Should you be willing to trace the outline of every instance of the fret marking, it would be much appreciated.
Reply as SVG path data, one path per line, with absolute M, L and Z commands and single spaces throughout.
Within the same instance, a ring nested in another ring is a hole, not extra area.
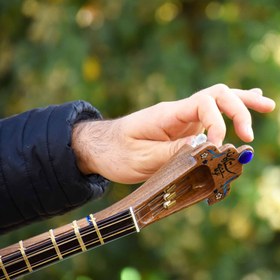
M 30 272 L 34 271 L 33 270 L 31 265 L 25 252 L 25 249 L 23 245 L 23 241 L 21 241 L 23 240 L 19 241 L 19 247 L 20 247 L 19 249 L 21 252 L 23 258 L 29 271 Z
M 132 207 L 129 208 L 131 216 L 135 226 L 137 232 L 141 232 L 140 231 L 136 218 L 134 213 Z
M 99 239 L 101 245 L 102 245 L 104 244 L 104 240 L 101 234 L 97 224 L 93 215 L 91 214 L 89 215 L 90 219 L 90 220 L 94 226 L 96 232 Z
M 33 248 L 33 246 L 24 248 L 24 241 L 19 241 L 19 248 L 20 252 L 13 252 L 17 254 L 14 264 L 8 261 L 5 257 L 4 260 L 0 258 L 0 280 L 10 280 L 29 271 L 30 272 L 49 264 L 53 261 L 67 257 L 73 253 L 80 253 L 82 247 L 84 252 L 93 246 L 97 246 L 106 242 L 106 243 L 139 230 L 139 227 L 137 223 L 138 216 L 134 212 L 133 207 L 104 219 L 97 222 L 92 214 L 86 217 L 90 227 L 82 227 L 78 225 L 79 221 L 73 221 L 72 226 L 75 232 L 71 231 L 65 232 L 65 236 L 56 235 L 54 230 L 50 229 L 49 234 L 50 238 L 39 242 L 41 248 Z M 19 266 L 13 273 L 12 271 L 14 265 L 18 265 Z M 51 254 L 46 253 L 50 250 Z M 38 261 L 41 257 L 42 261 Z
M 57 243 L 55 237 L 53 230 L 54 229 L 50 229 L 49 232 L 52 243 L 57 254 L 59 259 L 62 260 L 63 258 L 62 254 L 61 253 Z
M 75 219 L 72 223 L 76 237 L 78 241 L 83 252 L 87 251 L 87 249 L 84 243 L 79 230 L 79 227 L 76 220 Z
M 2 259 L 1 255 L 0 258 L 0 268 L 1 268 L 6 279 L 6 280 L 10 280 L 10 278 L 7 272 L 3 262 Z

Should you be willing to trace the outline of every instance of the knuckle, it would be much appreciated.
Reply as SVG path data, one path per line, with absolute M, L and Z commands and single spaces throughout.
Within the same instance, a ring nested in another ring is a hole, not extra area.
M 218 137 L 223 138 L 225 137 L 226 133 L 226 126 L 223 122 L 220 126 L 220 128 L 216 130 L 217 132 Z
M 199 92 L 195 94 L 190 98 L 192 98 L 199 104 L 201 104 L 205 102 L 212 102 L 210 101 L 214 98 L 212 96 L 207 94 L 208 93 L 203 92 Z
M 169 147 L 169 155 L 170 157 L 177 153 L 184 144 L 186 144 L 186 139 L 182 138 L 180 139 L 179 139 L 170 143 L 172 144 Z
M 170 158 L 177 152 L 179 148 L 178 149 L 178 144 L 177 143 L 173 143 L 169 146 L 169 150 L 168 157 Z
M 215 90 L 216 90 L 220 93 L 226 93 L 229 89 L 229 88 L 226 84 L 220 83 L 215 85 L 214 86 Z
M 214 127 L 214 125 L 209 127 L 207 130 L 210 138 L 214 138 L 216 139 L 223 140 L 225 138 L 226 134 L 226 127 L 225 125 L 221 123 L 219 126 L 215 125 Z
M 161 101 L 163 102 L 160 102 L 155 105 L 159 110 L 163 110 L 167 108 L 168 108 L 168 103 L 170 102 L 165 101 Z
M 215 98 L 214 100 L 213 96 L 206 94 L 199 94 L 195 97 L 197 98 L 197 102 L 199 106 L 205 108 L 209 106 L 213 106 L 211 105 L 215 102 Z

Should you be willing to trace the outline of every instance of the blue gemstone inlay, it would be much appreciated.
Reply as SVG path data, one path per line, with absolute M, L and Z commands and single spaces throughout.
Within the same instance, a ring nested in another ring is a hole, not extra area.
M 86 219 L 89 225 L 92 225 L 92 222 L 89 215 L 85 217 L 87 218 Z
M 239 156 L 238 160 L 241 164 L 245 164 L 249 163 L 252 159 L 254 155 L 254 153 L 250 150 L 244 150 Z
M 215 151 L 208 149 L 207 151 L 211 154 L 213 159 L 218 158 L 224 155 L 225 153 L 226 152 L 219 154 L 221 153 L 216 153 Z

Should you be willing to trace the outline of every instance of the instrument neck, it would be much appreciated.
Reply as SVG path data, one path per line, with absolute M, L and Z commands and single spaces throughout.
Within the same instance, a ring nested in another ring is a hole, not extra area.
M 7 280 L 16 278 L 23 275 L 81 252 L 86 251 L 132 233 L 140 231 L 132 208 L 129 209 L 104 219 L 100 221 L 96 222 L 94 216 L 90 215 L 83 219 L 72 223 L 69 230 L 63 233 L 57 234 L 52 230 L 45 234 L 35 243 L 27 247 L 28 242 L 19 241 L 18 248 L 7 254 L 0 257 L 0 280 L 5 279 Z M 80 225 L 85 224 L 85 221 L 87 225 L 81 227 Z

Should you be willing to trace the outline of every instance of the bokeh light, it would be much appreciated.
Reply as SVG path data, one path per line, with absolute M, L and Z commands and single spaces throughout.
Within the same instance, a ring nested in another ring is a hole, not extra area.
M 245 1 L 149 0 L 133 1 L 129 0 L 79 1 L 52 0 L 48 1 L 25 0 L 21 1 L 0 1 L 0 115 L 5 117 L 38 107 L 81 99 L 88 101 L 100 110 L 105 118 L 116 118 L 159 102 L 186 98 L 201 89 L 221 82 L 233 88 L 247 88 L 259 87 L 263 89 L 264 94 L 276 100 L 277 104 L 275 113 L 262 115 L 251 110 L 255 135 L 253 145 L 255 156 L 252 162 L 244 167 L 244 173 L 233 185 L 229 197 L 217 204 L 210 207 L 202 203 L 175 214 L 144 229 L 139 233 L 106 245 L 31 275 L 27 278 L 45 280 L 51 279 L 76 280 L 101 279 L 134 280 L 168 280 L 173 279 L 216 280 L 247 280 L 278 279 L 280 274 L 280 192 L 280 169 L 279 165 L 280 143 L 279 79 L 280 71 L 280 11 L 277 1 L 259 0 Z M 2 247 L 85 216 L 107 207 L 130 193 L 136 186 L 112 184 L 111 188 L 102 199 L 91 202 L 67 214 L 25 228 L 0 237 Z M 226 142 L 239 146 L 244 143 L 237 137 L 231 120 L 225 118 L 227 126 Z

